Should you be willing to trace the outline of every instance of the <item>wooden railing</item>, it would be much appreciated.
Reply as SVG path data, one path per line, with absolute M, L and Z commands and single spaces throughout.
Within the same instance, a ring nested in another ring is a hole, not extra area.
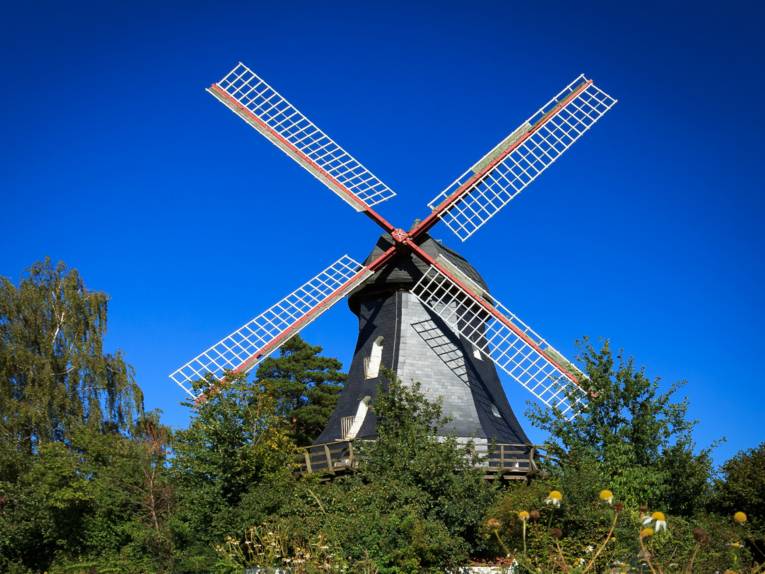
M 495 443 L 488 445 L 476 445 L 474 449 L 478 459 L 476 467 L 483 469 L 486 480 L 526 480 L 538 474 L 539 468 L 537 463 L 540 457 L 539 446 L 527 444 Z M 296 462 L 299 474 L 320 474 L 327 477 L 352 471 L 358 466 L 359 460 L 358 452 L 354 448 L 353 441 L 344 440 L 301 448 Z
M 485 456 L 479 451 L 478 455 L 481 460 L 479 467 L 484 469 L 484 478 L 491 480 L 525 480 L 538 474 L 539 470 L 537 463 L 539 454 L 537 445 L 508 443 L 496 443 L 488 445 Z
M 346 416 L 341 418 L 341 435 L 343 440 L 347 439 L 351 429 L 352 428 L 356 417 L 352 415 L 353 416 Z
M 311 474 L 315 473 L 332 475 L 353 470 L 358 464 L 352 441 L 336 441 L 302 448 L 297 461 L 300 474 Z

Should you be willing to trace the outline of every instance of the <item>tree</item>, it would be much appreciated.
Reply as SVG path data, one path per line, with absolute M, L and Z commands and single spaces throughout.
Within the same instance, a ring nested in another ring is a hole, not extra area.
M 181 558 L 181 568 L 185 571 L 209 572 L 213 560 L 212 543 L 242 530 L 240 502 L 249 490 L 266 480 L 276 483 L 290 473 L 294 454 L 293 444 L 289 437 L 287 422 L 279 415 L 275 400 L 262 385 L 250 382 L 242 374 L 229 376 L 223 385 L 213 381 L 198 381 L 197 388 L 207 388 L 207 401 L 186 404 L 195 410 L 189 428 L 176 433 L 174 444 L 173 476 L 177 493 L 177 504 L 172 526 L 179 546 L 187 550 Z
M 148 477 L 143 471 L 148 456 L 154 456 L 152 490 L 156 496 L 165 464 L 156 451 L 150 455 L 134 421 L 152 418 L 143 414 L 142 394 L 121 354 L 105 353 L 103 339 L 106 331 L 108 296 L 88 289 L 77 272 L 60 263 L 54 267 L 48 259 L 33 265 L 17 287 L 7 278 L 0 278 L 0 498 L 0 571 L 48 570 L 54 559 L 62 563 L 84 556 L 116 556 L 133 548 L 142 561 L 151 554 L 144 541 L 156 532 L 143 518 L 141 492 L 146 490 Z M 143 568 L 159 571 L 155 562 Z
M 754 526 L 761 530 L 765 530 L 765 441 L 755 448 L 739 452 L 733 457 L 722 465 L 720 477 L 714 483 L 714 493 L 710 506 L 713 510 L 732 517 L 734 512 L 743 511 L 747 513 Z
M 103 340 L 107 325 L 107 296 L 103 293 L 88 290 L 76 270 L 67 268 L 63 263 L 53 266 L 48 258 L 31 266 L 28 275 L 16 287 L 8 278 L 0 278 L 0 425 L 1 441 L 8 441 L 25 452 L 34 452 L 43 442 L 67 440 L 77 426 L 84 425 L 103 431 L 126 431 L 131 426 L 134 416 L 142 411 L 142 394 L 134 379 L 132 370 L 124 361 L 120 353 L 104 353 Z
M 83 425 L 65 443 L 58 441 L 45 442 L 29 457 L 24 472 L 11 483 L 0 483 L 0 489 L 7 502 L 0 513 L 0 555 L 17 565 L 23 565 L 36 571 L 50 571 L 54 563 L 82 566 L 81 571 L 97 566 L 121 572 L 166 572 L 172 560 L 169 532 L 166 525 L 170 509 L 170 492 L 164 446 L 140 435 L 135 438 L 116 433 L 101 433 Z M 154 429 L 153 433 L 160 444 L 167 429 Z M 0 570 L 11 568 L 0 561 Z M 138 427 L 148 425 L 140 420 Z
M 341 371 L 342 365 L 337 359 L 321 356 L 322 347 L 307 344 L 303 339 L 296 335 L 281 347 L 279 356 L 265 359 L 257 369 L 256 380 L 276 401 L 277 414 L 290 421 L 292 437 L 298 445 L 308 445 L 322 432 L 343 388 L 346 377 Z
M 696 422 L 687 419 L 687 400 L 672 401 L 681 384 L 674 384 L 665 392 L 660 392 L 658 381 L 649 379 L 643 369 L 636 369 L 633 359 L 613 354 L 607 341 L 599 350 L 585 342 L 582 357 L 589 380 L 583 381 L 591 395 L 584 412 L 572 420 L 566 420 L 553 411 L 534 406 L 529 414 L 533 424 L 551 434 L 546 446 L 550 454 L 561 461 L 559 467 L 582 468 L 582 462 L 590 461 L 597 465 L 603 481 L 627 503 L 660 506 L 663 510 L 677 514 L 691 515 L 705 505 L 709 490 L 708 480 L 711 472 L 710 449 L 695 453 L 692 432 Z

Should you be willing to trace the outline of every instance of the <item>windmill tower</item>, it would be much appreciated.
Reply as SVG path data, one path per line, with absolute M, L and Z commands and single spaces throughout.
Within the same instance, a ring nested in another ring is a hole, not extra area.
M 345 389 L 326 427 L 315 443 L 322 444 L 343 440 L 375 437 L 376 417 L 366 407 L 374 398 L 380 384 L 382 366 L 392 369 L 404 383 L 419 382 L 421 392 L 432 401 L 439 400 L 450 420 L 440 432 L 479 444 L 491 441 L 513 444 L 527 444 L 528 440 L 505 396 L 494 365 L 476 346 L 461 338 L 457 329 L 448 324 L 411 293 L 411 289 L 428 270 L 428 266 L 410 252 L 399 252 L 389 263 L 349 295 L 349 306 L 359 319 L 358 338 Z M 419 245 L 422 250 L 463 276 L 463 280 L 472 282 L 476 290 L 486 292 L 487 286 L 476 270 L 462 257 L 426 235 Z M 386 233 L 379 240 L 365 262 L 370 263 L 396 242 Z
M 463 258 L 430 237 L 428 232 L 441 220 L 464 242 L 537 178 L 617 102 L 581 74 L 427 204 L 431 212 L 408 231 L 393 226 L 373 208 L 396 194 L 245 65 L 240 63 L 207 91 L 318 179 L 356 211 L 364 214 L 380 226 L 384 232 L 363 264 L 344 255 L 287 296 L 173 372 L 170 377 L 197 401 L 206 399 L 190 383 L 209 375 L 222 384 L 227 372 L 247 372 L 337 302 L 349 295 L 349 305 L 359 319 L 359 334 L 347 385 L 318 443 L 375 436 L 375 417 L 367 408 L 377 389 L 381 366 L 392 368 L 405 384 L 417 380 L 426 396 L 443 400 L 444 414 L 452 420 L 448 434 L 480 442 L 528 443 L 502 389 L 496 366 L 544 403 L 568 417 L 575 416 L 587 397 L 580 385 L 585 376 L 546 341 L 492 296 L 478 272 Z

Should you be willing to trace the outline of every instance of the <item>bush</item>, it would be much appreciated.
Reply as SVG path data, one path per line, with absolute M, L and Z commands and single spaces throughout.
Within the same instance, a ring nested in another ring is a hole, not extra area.
M 404 386 L 389 372 L 387 388 L 379 393 L 373 407 L 378 419 L 378 438 L 372 443 L 359 447 L 363 462 L 357 473 L 322 484 L 315 477 L 292 482 L 290 488 L 263 483 L 242 500 L 255 522 L 255 532 L 268 533 L 287 549 L 272 566 L 289 564 L 319 537 L 333 552 L 333 563 L 338 569 L 346 565 L 354 571 L 372 567 L 382 573 L 443 572 L 444 567 L 457 567 L 465 564 L 474 548 L 481 544 L 480 529 L 485 512 L 495 497 L 495 491 L 473 466 L 470 450 L 448 437 L 439 437 L 438 430 L 444 422 L 439 405 L 427 402 L 418 388 Z M 253 564 L 263 556 L 248 556 L 245 547 L 247 540 L 243 538 L 217 547 L 229 568 L 236 555 L 241 566 Z M 275 490 L 261 498 L 273 485 Z
M 485 536 L 491 541 L 494 552 L 512 557 L 520 564 L 520 572 L 643 572 L 646 567 L 652 572 L 721 572 L 729 568 L 758 571 L 750 554 L 743 543 L 750 534 L 747 527 L 729 518 L 705 515 L 694 518 L 667 516 L 660 512 L 653 513 L 648 510 L 626 507 L 617 500 L 603 500 L 610 491 L 586 501 L 569 500 L 564 489 L 560 506 L 552 504 L 551 493 L 544 494 L 548 485 L 540 482 L 530 486 L 520 485 L 502 494 L 489 512 L 484 526 Z

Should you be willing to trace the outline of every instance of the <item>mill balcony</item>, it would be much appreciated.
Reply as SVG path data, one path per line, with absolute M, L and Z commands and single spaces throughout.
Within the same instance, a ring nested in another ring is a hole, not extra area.
M 473 449 L 478 458 L 476 466 L 484 472 L 484 479 L 489 480 L 514 481 L 519 480 L 528 481 L 540 474 L 538 463 L 543 456 L 539 446 L 528 444 L 493 443 L 486 445 L 478 445 Z M 302 447 L 296 457 L 296 472 L 302 475 L 315 474 L 326 480 L 338 475 L 346 474 L 356 470 L 363 459 L 363 443 L 368 441 L 341 440 L 333 442 Z

